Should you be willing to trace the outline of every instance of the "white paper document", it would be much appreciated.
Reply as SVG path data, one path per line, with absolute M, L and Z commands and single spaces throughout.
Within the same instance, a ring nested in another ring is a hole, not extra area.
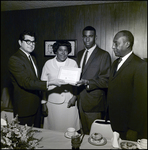
M 62 79 L 63 80 L 67 83 L 72 84 L 76 84 L 76 82 L 80 80 L 81 70 L 81 68 L 69 67 L 61 67 L 59 71 L 58 78 L 58 79 Z

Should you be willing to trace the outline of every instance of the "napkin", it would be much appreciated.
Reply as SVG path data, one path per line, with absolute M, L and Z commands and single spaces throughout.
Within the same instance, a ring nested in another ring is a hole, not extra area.
M 120 143 L 121 139 L 120 136 L 118 132 L 113 132 L 113 138 L 111 139 L 112 145 L 114 148 L 120 148 Z
M 2 118 L 1 119 L 1 125 L 7 125 L 6 121 Z

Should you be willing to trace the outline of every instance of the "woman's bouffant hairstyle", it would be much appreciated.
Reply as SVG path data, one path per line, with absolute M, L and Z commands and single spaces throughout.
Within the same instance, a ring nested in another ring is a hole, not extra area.
M 66 46 L 68 51 L 68 55 L 71 51 L 71 43 L 65 40 L 60 40 L 56 41 L 53 45 L 53 51 L 55 55 L 57 51 L 60 46 Z

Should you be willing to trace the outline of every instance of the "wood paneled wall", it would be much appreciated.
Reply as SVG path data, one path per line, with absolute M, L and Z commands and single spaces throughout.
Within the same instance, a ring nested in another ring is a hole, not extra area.
M 2 76 L 1 77 L 2 83 L 1 87 L 6 86 L 9 82 L 8 78 L 9 78 L 7 66 L 8 60 L 11 55 L 17 51 L 18 47 L 18 37 L 21 32 L 25 29 L 30 29 L 36 32 L 37 36 L 37 44 L 34 53 L 37 59 L 40 70 L 41 71 L 44 64 L 46 60 L 50 59 L 52 57 L 44 57 L 44 40 L 67 39 L 77 39 L 77 46 L 76 53 L 83 48 L 82 35 L 82 31 L 85 26 L 90 25 L 96 28 L 97 34 L 97 44 L 103 49 L 109 52 L 113 62 L 116 58 L 112 49 L 112 44 L 113 38 L 116 33 L 121 30 L 130 30 L 133 34 L 135 38 L 135 43 L 133 49 L 138 56 L 142 58 L 147 58 L 147 1 L 130 1 L 128 2 L 116 3 L 78 6 L 62 7 L 51 8 L 30 10 L 14 11 L 1 12 L 1 72 Z M 75 59 L 76 57 L 72 58 Z

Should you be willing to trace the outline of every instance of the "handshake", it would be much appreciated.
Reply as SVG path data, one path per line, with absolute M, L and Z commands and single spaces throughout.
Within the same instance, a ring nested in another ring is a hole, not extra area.
M 70 84 L 71 83 L 68 83 L 61 79 L 55 79 L 51 80 L 48 80 L 47 83 L 49 89 L 49 86 L 53 86 L 52 85 L 60 87 L 62 85 Z M 89 80 L 81 79 L 82 80 L 78 81 L 74 84 L 71 84 L 77 86 L 82 85 L 88 85 L 89 84 Z
M 68 84 L 63 80 L 59 79 L 54 79 L 53 80 L 49 80 L 47 81 L 47 85 L 48 89 L 50 85 L 51 87 L 52 85 L 60 87 L 62 85 Z

